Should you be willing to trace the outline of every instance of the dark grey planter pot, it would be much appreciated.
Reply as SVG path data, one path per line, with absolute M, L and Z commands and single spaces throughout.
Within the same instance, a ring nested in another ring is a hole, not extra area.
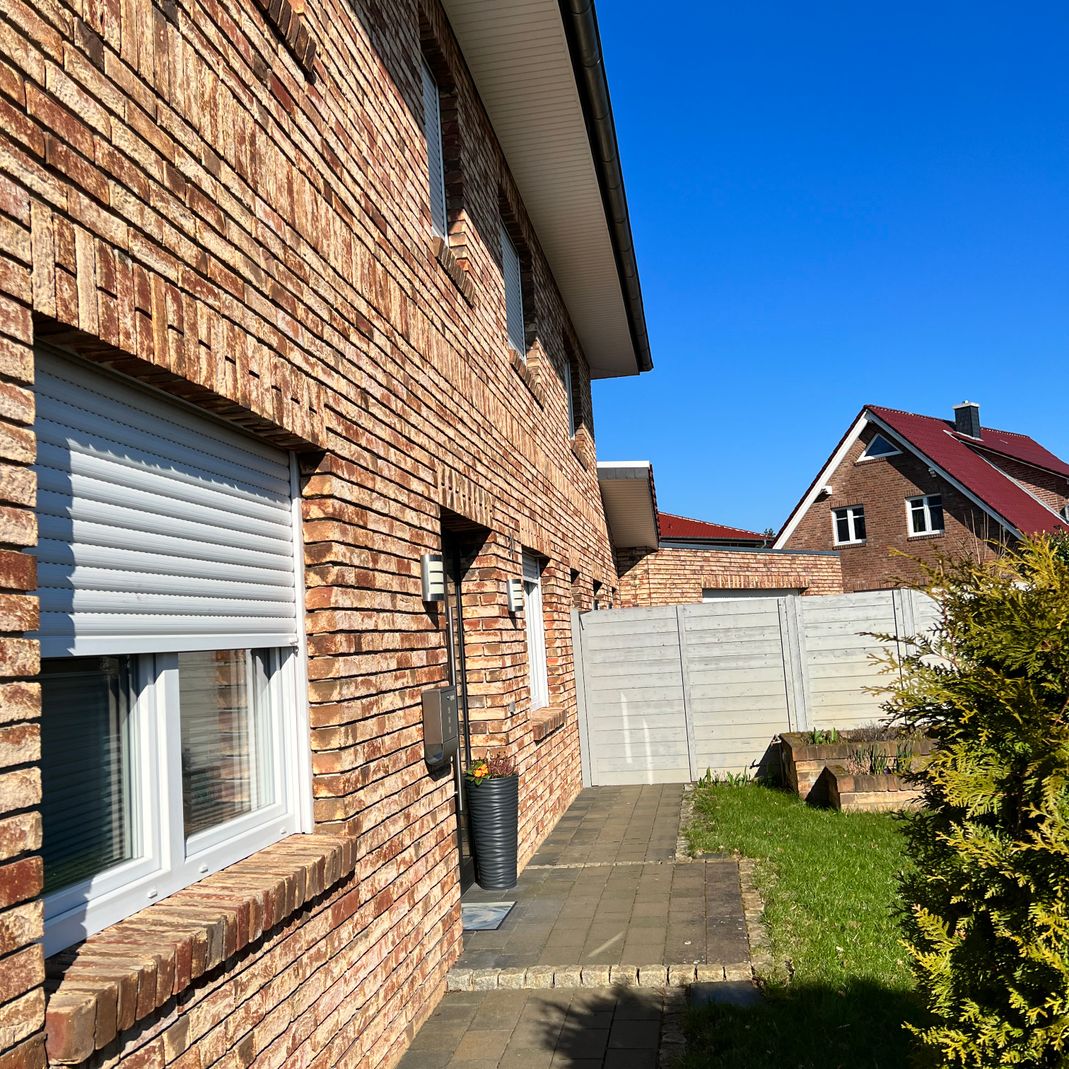
M 514 888 L 517 881 L 518 823 L 518 775 L 487 780 L 477 786 L 469 782 L 465 783 L 471 844 L 477 881 L 482 888 L 490 890 Z

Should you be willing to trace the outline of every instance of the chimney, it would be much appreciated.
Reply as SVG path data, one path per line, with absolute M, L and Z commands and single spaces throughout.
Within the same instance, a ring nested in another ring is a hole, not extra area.
M 980 439 L 981 429 L 979 414 L 980 405 L 969 400 L 954 406 L 955 428 L 958 433 L 974 438 Z

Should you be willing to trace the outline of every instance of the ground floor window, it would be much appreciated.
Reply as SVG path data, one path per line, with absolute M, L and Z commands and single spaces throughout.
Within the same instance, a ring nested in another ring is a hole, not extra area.
M 291 649 L 243 649 L 152 655 L 62 658 L 42 662 L 42 799 L 47 938 L 49 951 L 65 946 L 298 829 L 291 723 L 296 694 Z
M 302 652 L 301 542 L 295 460 L 291 455 L 157 393 L 41 346 L 36 362 L 37 510 L 39 538 L 35 550 L 40 608 L 43 859 L 45 883 L 45 951 L 55 952 L 308 825 L 310 765 Z
M 523 570 L 525 597 L 525 620 L 529 667 L 529 680 L 532 711 L 549 705 L 549 698 L 544 611 L 541 581 L 542 561 L 537 555 L 525 551 L 523 555 Z

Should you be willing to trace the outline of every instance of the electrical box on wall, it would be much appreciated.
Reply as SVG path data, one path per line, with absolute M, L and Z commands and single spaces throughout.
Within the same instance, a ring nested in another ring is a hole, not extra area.
M 441 554 L 424 553 L 421 558 L 422 600 L 426 603 L 441 602 L 445 600 L 445 580 L 443 558 Z
M 507 580 L 508 607 L 510 612 L 515 614 L 523 610 L 524 602 L 524 594 L 522 581 L 517 578 Z
M 447 764 L 459 749 L 459 723 L 457 705 L 457 691 L 455 687 L 445 687 L 424 691 L 422 695 L 424 746 L 425 762 L 433 768 Z

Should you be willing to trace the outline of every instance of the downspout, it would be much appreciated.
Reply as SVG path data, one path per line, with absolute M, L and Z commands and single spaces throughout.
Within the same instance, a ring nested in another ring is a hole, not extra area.
M 650 371 L 653 367 L 619 153 L 593 0 L 559 0 L 562 19 L 567 37 L 578 89 L 586 121 L 593 160 L 597 174 L 623 294 L 639 371 Z

